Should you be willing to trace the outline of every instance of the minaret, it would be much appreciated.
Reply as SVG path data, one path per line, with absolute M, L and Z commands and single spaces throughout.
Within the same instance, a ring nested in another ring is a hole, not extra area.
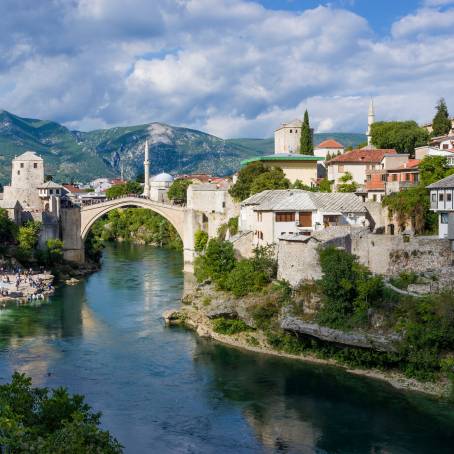
M 368 148 L 372 148 L 372 142 L 371 129 L 372 125 L 375 121 L 375 115 L 373 99 L 372 97 L 369 104 L 368 115 L 368 123 L 367 136 Z
M 150 168 L 149 153 L 148 144 L 148 140 L 146 140 L 145 144 L 144 165 L 144 189 L 143 194 L 146 198 L 150 196 L 150 189 L 149 180 L 150 176 L 149 174 Z

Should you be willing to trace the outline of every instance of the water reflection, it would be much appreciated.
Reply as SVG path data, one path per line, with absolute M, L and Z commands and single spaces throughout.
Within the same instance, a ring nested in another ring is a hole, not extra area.
M 425 397 L 398 392 L 386 384 L 358 377 L 328 366 L 310 365 L 268 356 L 251 354 L 211 342 L 199 341 L 196 354 L 197 362 L 213 371 L 213 386 L 215 391 L 239 406 L 261 442 L 271 452 L 312 452 L 377 453 L 422 452 L 451 453 L 454 440 L 454 414 L 451 406 L 433 401 Z

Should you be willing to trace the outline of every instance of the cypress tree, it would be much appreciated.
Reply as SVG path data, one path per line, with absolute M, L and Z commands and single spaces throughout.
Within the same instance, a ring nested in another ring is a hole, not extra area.
M 432 125 L 433 129 L 432 136 L 440 136 L 445 135 L 449 133 L 451 129 L 451 120 L 449 119 L 449 115 L 446 103 L 444 99 L 445 98 L 441 98 L 438 103 L 436 107 L 436 114 L 433 120 Z
M 309 117 L 307 109 L 304 115 L 304 120 L 302 125 L 300 143 L 300 154 L 307 155 L 313 155 L 313 141 L 309 121 Z

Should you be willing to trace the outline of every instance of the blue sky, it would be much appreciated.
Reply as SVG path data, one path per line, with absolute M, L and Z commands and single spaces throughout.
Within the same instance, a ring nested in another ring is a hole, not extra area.
M 270 137 L 279 124 L 302 116 L 305 109 L 309 110 L 312 126 L 319 132 L 363 132 L 366 127 L 368 101 L 374 96 L 378 120 L 411 119 L 422 122 L 432 119 L 434 103 L 443 95 L 454 114 L 454 0 L 279 0 L 112 0 L 1 0 L 0 5 L 0 107 L 22 116 L 50 119 L 61 122 L 71 128 L 84 130 L 157 121 L 199 129 L 223 137 Z

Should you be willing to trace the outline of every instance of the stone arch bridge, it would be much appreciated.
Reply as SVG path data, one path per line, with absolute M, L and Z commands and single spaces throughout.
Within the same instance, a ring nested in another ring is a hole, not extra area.
M 100 218 L 113 209 L 128 207 L 137 207 L 149 209 L 159 214 L 172 224 L 182 239 L 184 250 L 184 271 L 192 271 L 192 266 L 195 253 L 194 248 L 194 234 L 201 224 L 199 215 L 193 210 L 181 206 L 157 202 L 141 196 L 130 195 L 127 196 L 70 208 L 62 209 L 62 237 L 64 244 L 64 255 L 67 260 L 83 263 L 85 259 L 85 248 L 84 243 L 93 224 Z

